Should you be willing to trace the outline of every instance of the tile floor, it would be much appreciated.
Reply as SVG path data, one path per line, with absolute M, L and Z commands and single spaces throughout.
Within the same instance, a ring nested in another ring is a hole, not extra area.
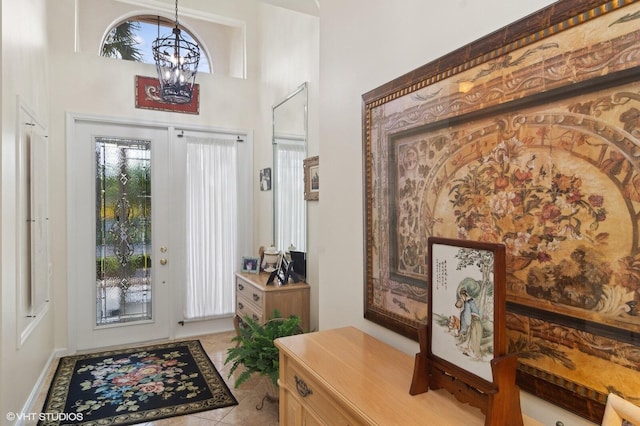
M 223 333 L 207 335 L 191 338 L 200 340 L 205 350 L 238 401 L 239 405 L 183 416 L 171 418 L 140 424 L 146 426 L 274 426 L 279 425 L 278 416 L 278 404 L 265 401 L 262 409 L 257 411 L 256 406 L 261 403 L 266 391 L 266 387 L 261 377 L 255 377 L 244 383 L 238 388 L 234 388 L 235 375 L 227 378 L 230 365 L 224 366 L 227 348 L 234 344 L 231 339 L 236 333 L 232 331 Z M 34 407 L 38 411 L 43 407 L 49 385 L 57 367 L 56 363 L 51 369 Z

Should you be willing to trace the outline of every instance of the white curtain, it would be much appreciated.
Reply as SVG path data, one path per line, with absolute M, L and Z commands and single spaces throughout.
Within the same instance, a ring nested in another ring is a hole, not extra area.
M 203 318 L 234 313 L 234 274 L 236 269 L 237 249 L 237 155 L 236 141 L 230 140 L 186 136 L 186 171 L 187 251 L 186 255 L 187 277 L 184 315 L 185 319 Z
M 278 249 L 284 251 L 292 244 L 300 251 L 306 251 L 306 216 L 304 196 L 304 179 L 303 162 L 305 154 L 304 141 L 281 139 L 276 139 L 276 175 L 275 182 L 277 186 L 275 200 L 276 207 L 275 212 L 276 233 L 275 244 Z

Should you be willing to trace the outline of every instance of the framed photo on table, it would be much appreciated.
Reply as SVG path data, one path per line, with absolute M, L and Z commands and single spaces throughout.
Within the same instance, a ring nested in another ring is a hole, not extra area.
M 256 257 L 252 257 L 244 256 L 242 259 L 242 272 L 249 273 L 253 273 L 258 274 L 260 269 L 260 258 Z

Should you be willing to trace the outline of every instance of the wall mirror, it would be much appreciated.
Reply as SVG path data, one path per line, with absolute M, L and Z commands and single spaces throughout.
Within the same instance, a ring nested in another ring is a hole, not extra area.
M 283 100 L 273 106 L 273 168 L 274 244 L 279 250 L 286 251 L 290 246 L 294 246 L 296 251 L 306 252 L 307 248 L 306 206 L 304 198 L 304 186 L 303 161 L 307 152 L 307 83 L 305 82 Z

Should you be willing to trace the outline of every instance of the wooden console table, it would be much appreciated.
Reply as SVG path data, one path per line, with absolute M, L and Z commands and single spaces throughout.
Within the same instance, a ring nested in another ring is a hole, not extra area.
M 347 327 L 276 339 L 276 345 L 280 350 L 280 424 L 284 426 L 311 425 L 406 425 L 419 424 L 444 426 L 449 425 L 484 426 L 484 416 L 479 409 L 461 403 L 445 390 L 433 390 L 413 396 L 408 393 L 412 381 L 414 358 L 352 327 Z M 530 426 L 541 424 L 525 416 L 525 425 Z

